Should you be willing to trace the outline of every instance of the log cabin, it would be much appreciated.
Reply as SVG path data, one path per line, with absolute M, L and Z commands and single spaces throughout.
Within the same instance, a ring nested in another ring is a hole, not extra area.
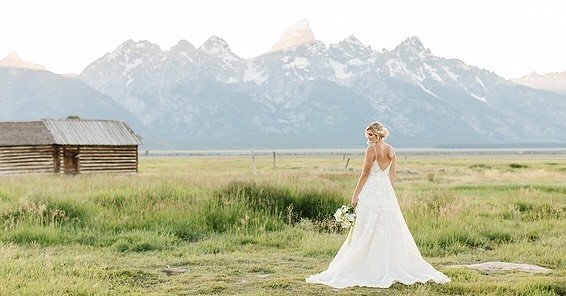
M 0 122 L 0 175 L 40 173 L 69 174 L 109 172 L 138 173 L 138 146 L 142 144 L 141 139 L 129 126 L 126 122 L 110 120 L 89 120 L 73 119 L 59 120 L 46 119 L 39 121 L 20 121 Z

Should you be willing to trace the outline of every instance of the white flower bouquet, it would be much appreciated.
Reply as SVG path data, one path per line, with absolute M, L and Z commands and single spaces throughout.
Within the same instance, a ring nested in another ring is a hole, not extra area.
M 354 225 L 355 221 L 356 215 L 354 211 L 354 207 L 350 204 L 351 205 L 344 205 L 337 209 L 334 215 L 336 222 L 343 228 L 350 228 Z

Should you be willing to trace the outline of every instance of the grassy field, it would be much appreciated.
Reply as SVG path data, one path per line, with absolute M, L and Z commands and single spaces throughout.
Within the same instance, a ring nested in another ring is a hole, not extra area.
M 452 283 L 441 285 L 432 283 L 407 286 L 397 283 L 389 289 L 349 288 L 341 290 L 305 283 L 304 277 L 325 269 L 346 237 L 346 233 L 337 230 L 330 216 L 337 207 L 348 202 L 358 177 L 362 160 L 362 156 L 353 156 L 347 169 L 342 156 L 280 156 L 274 169 L 271 156 L 257 157 L 256 175 L 252 174 L 250 157 L 141 158 L 139 175 L 19 176 L 0 176 L 0 295 L 355 295 L 459 295 L 566 295 L 566 156 L 399 156 L 397 161 L 396 193 L 407 222 L 423 256 L 434 266 L 452 279 Z M 489 261 L 505 261 L 540 265 L 554 270 L 551 274 L 508 273 L 486 274 L 450 265 L 478 263 Z

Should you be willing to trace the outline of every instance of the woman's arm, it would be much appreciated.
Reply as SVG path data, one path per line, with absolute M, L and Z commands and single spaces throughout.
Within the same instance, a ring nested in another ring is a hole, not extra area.
M 357 205 L 358 200 L 358 196 L 366 181 L 369 175 L 372 164 L 375 157 L 375 153 L 373 148 L 371 146 L 366 149 L 365 155 L 364 162 L 361 174 L 358 181 L 352 197 L 351 202 L 354 207 Z
M 391 158 L 391 165 L 389 171 L 389 176 L 390 182 L 392 186 L 393 187 L 396 177 L 396 159 L 395 152 L 393 148 L 394 147 L 390 147 L 389 157 Z

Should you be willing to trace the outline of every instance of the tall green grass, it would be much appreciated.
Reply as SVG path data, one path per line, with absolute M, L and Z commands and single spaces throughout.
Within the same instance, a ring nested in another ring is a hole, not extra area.
M 86 175 L 73 178 L 29 177 L 32 182 L 51 182 L 45 190 L 30 188 L 22 195 L 28 176 L 20 178 L 20 186 L 11 182 L 12 191 L 2 190 L 5 202 L 0 211 L 0 222 L 4 230 L 0 239 L 6 242 L 23 243 L 37 242 L 43 245 L 75 243 L 96 246 L 111 246 L 121 251 L 143 251 L 170 248 L 184 242 L 195 242 L 217 233 L 229 232 L 254 236 L 310 223 L 312 231 L 338 231 L 332 220 L 332 212 L 347 201 L 342 192 L 312 185 L 309 180 L 302 182 L 294 176 L 273 183 L 270 178 L 240 179 L 210 187 L 182 178 L 171 179 L 96 175 Z M 401 189 L 398 193 L 405 216 L 423 253 L 434 256 L 452 254 L 476 248 L 491 249 L 500 244 L 538 240 L 544 236 L 543 229 L 546 222 L 560 224 L 566 219 L 566 204 L 561 198 L 566 191 L 564 186 L 555 185 L 489 184 L 463 185 L 459 184 L 447 185 L 438 184 Z M 477 196 L 486 201 L 478 203 Z M 334 175 L 344 178 L 352 176 Z
M 341 159 L 327 158 L 280 158 L 276 168 L 258 158 L 258 175 L 252 175 L 246 162 L 239 158 L 230 163 L 226 158 L 210 159 L 151 159 L 149 174 L 143 171 L 138 175 L 26 176 L 0 178 L 0 246 L 7 251 L 1 255 L 6 267 L 0 270 L 0 277 L 14 279 L 15 284 L 0 281 L 0 294 L 16 289 L 26 295 L 40 290 L 48 294 L 82 293 L 90 288 L 100 294 L 157 293 L 184 294 L 241 292 L 245 294 L 280 292 L 290 290 L 298 294 L 324 294 L 329 291 L 302 284 L 302 277 L 325 267 L 345 239 L 345 234 L 334 225 L 331 214 L 341 205 L 347 203 L 359 172 L 342 171 Z M 561 181 L 566 175 L 555 168 L 566 162 L 559 159 L 547 165 L 527 158 L 516 162 L 529 165 L 510 171 L 509 159 L 451 159 L 422 158 L 406 164 L 398 163 L 398 167 L 418 168 L 416 174 L 399 174 L 395 189 L 405 218 L 422 254 L 438 266 L 486 261 L 508 261 L 538 264 L 556 270 L 554 274 L 537 276 L 528 282 L 516 275 L 490 277 L 466 270 L 443 268 L 454 282 L 447 286 L 396 287 L 383 293 L 433 295 L 450 293 L 538 295 L 558 295 L 564 292 L 561 279 L 566 276 L 566 232 L 566 187 Z M 88 256 L 89 267 L 75 265 L 60 256 L 61 272 L 53 272 L 34 261 L 47 262 L 41 250 L 55 250 L 65 256 Z M 161 275 L 159 270 L 164 262 L 183 266 L 202 275 L 179 276 L 179 281 Z M 522 179 L 533 168 L 540 169 L 535 177 L 546 182 L 532 182 Z M 60 287 L 52 281 L 39 280 L 42 273 L 49 273 L 65 284 Z M 224 163 L 225 171 L 210 169 L 210 162 Z M 201 280 L 199 285 L 187 288 L 192 276 Z M 26 276 L 37 278 L 37 285 L 26 283 Z M 270 275 L 258 284 L 256 276 Z M 367 294 L 374 291 L 361 289 L 356 294 Z M 361 159 L 352 158 L 353 165 L 361 164 Z
M 108 187 L 108 191 L 95 190 L 82 196 L 68 193 L 61 196 L 53 195 L 48 192 L 13 199 L 17 202 L 3 208 L 0 212 L 0 221 L 5 231 L 1 237 L 4 241 L 20 243 L 37 241 L 43 244 L 56 244 L 75 243 L 102 246 L 112 245 L 123 251 L 141 251 L 159 249 L 158 244 L 174 245 L 182 241 L 197 241 L 213 233 L 233 232 L 262 234 L 268 231 L 276 231 L 295 224 L 302 219 L 317 221 L 327 220 L 336 208 L 343 203 L 341 195 L 331 191 L 294 186 L 274 185 L 265 182 L 247 181 L 235 181 L 210 190 L 179 186 L 173 183 L 147 184 L 137 188 L 122 184 L 116 188 Z M 80 176 L 87 187 L 94 187 L 101 176 Z M 73 180 L 55 179 L 59 183 Z M 140 245 L 129 248 L 125 245 Z M 50 231 L 39 231 L 43 227 Z
M 276 186 L 265 183 L 235 181 L 216 191 L 205 214 L 209 226 L 216 231 L 225 231 L 236 228 L 244 228 L 247 233 L 250 229 L 268 231 L 279 230 L 285 225 L 292 225 L 304 218 L 316 221 L 324 221 L 343 203 L 343 199 L 339 194 L 323 190 L 301 189 L 289 186 Z

